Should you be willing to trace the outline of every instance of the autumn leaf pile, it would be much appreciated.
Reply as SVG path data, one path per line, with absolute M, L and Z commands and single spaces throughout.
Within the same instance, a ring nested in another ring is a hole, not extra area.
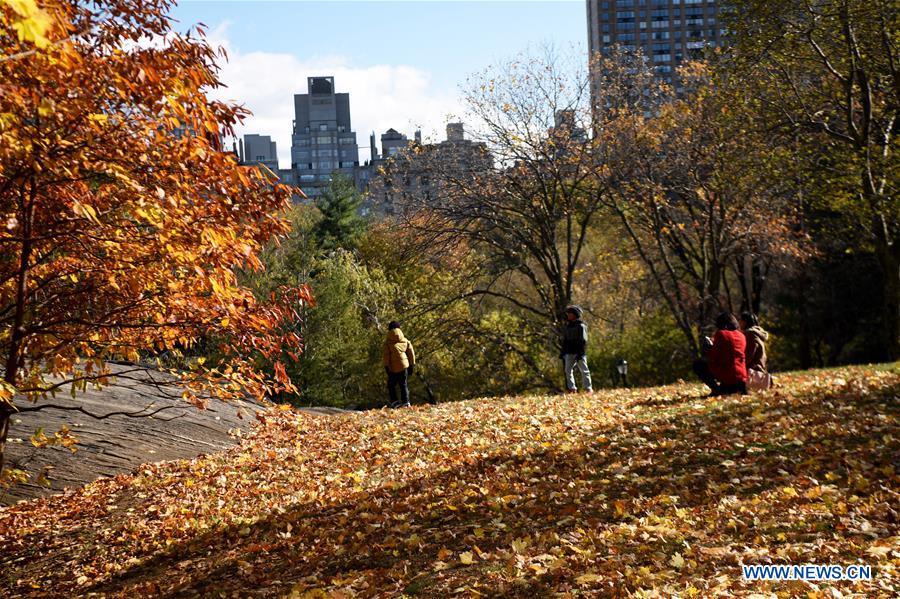
M 786 375 L 766 394 L 708 400 L 696 385 L 601 392 L 592 396 L 518 397 L 320 418 L 273 407 L 235 450 L 191 460 L 145 465 L 130 475 L 101 480 L 76 491 L 0 509 L 0 595 L 7 596 L 276 596 L 307 597 L 430 596 L 585 597 L 608 596 L 710 597 L 715 596 L 893 597 L 900 584 L 900 512 L 898 404 L 900 371 L 893 369 L 846 369 Z M 742 580 L 740 564 L 871 564 L 875 579 L 869 582 L 751 582 Z

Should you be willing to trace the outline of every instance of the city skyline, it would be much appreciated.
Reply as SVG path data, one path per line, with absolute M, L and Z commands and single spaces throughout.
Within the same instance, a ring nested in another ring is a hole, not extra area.
M 244 104 L 255 113 L 236 132 L 239 138 L 248 133 L 269 136 L 277 143 L 279 167 L 289 168 L 294 95 L 305 92 L 307 77 L 334 76 L 340 91 L 349 93 L 355 131 L 365 140 L 373 131 L 377 137 L 391 128 L 408 135 L 420 128 L 426 140 L 442 140 L 447 122 L 463 120 L 458 88 L 467 77 L 526 50 L 545 44 L 587 53 L 585 5 L 581 0 L 477 2 L 212 2 L 195 0 L 182 3 L 172 11 L 181 31 L 200 22 L 205 23 L 211 44 L 225 48 L 229 61 L 221 65 L 220 77 L 227 87 L 210 94 L 215 98 Z M 359 144 L 359 162 L 370 160 L 368 144 Z

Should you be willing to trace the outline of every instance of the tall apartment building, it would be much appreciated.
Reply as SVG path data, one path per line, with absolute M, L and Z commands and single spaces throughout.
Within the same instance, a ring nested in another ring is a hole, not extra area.
M 279 171 L 276 144 L 270 136 L 266 136 L 254 134 L 245 134 L 240 144 L 239 159 L 242 164 L 262 164 L 277 174 Z
M 381 156 L 383 160 L 391 157 L 408 148 L 410 143 L 406 135 L 402 134 L 392 128 L 380 136 L 382 149 Z
M 307 93 L 294 95 L 295 117 L 293 125 L 291 156 L 291 169 L 295 175 L 295 183 L 311 198 L 317 197 L 329 183 L 336 172 L 353 179 L 359 162 L 356 134 L 351 127 L 349 93 L 335 93 L 334 77 L 309 77 Z
M 356 182 L 358 189 L 362 192 L 367 193 L 372 179 L 377 178 L 379 169 L 384 166 L 387 160 L 408 149 L 411 143 L 407 136 L 391 128 L 380 136 L 382 150 L 379 154 L 374 131 L 370 136 L 370 159 L 356 169 Z M 421 143 L 421 131 L 416 131 L 416 142 Z
M 705 48 L 721 45 L 722 34 L 719 16 L 723 2 L 714 0 L 587 0 L 588 46 L 592 56 L 598 52 L 602 53 L 615 44 L 630 50 L 641 49 L 659 75 L 667 80 L 671 80 L 673 71 L 682 60 L 702 55 Z
M 445 141 L 431 144 L 422 144 L 420 132 L 416 132 L 415 141 L 411 144 L 406 137 L 391 129 L 382 136 L 383 154 L 379 161 L 383 166 L 395 156 L 400 160 L 387 172 L 373 172 L 369 188 L 369 202 L 374 210 L 387 213 L 394 213 L 411 199 L 414 206 L 441 201 L 448 192 L 441 183 L 441 177 L 448 175 L 461 177 L 493 168 L 493 160 L 485 143 L 466 139 L 463 123 L 447 123 Z M 413 155 L 402 150 L 413 146 L 417 150 Z

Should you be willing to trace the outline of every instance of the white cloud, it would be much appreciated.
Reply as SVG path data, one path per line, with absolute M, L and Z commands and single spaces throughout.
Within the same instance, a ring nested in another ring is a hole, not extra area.
M 227 21 L 209 32 L 208 38 L 213 47 L 222 46 L 227 51 L 228 61 L 221 60 L 220 80 L 227 86 L 209 94 L 214 98 L 244 105 L 253 112 L 236 131 L 239 136 L 249 133 L 271 136 L 276 142 L 281 169 L 289 167 L 292 123 L 294 116 L 293 95 L 307 92 L 307 76 L 334 76 L 336 92 L 349 92 L 352 128 L 357 134 L 361 162 L 369 158 L 369 133 L 375 131 L 380 150 L 380 135 L 391 127 L 412 137 L 415 128 L 421 128 L 425 138 L 444 139 L 444 128 L 449 116 L 461 113 L 457 92 L 435 89 L 429 72 L 406 65 L 355 66 L 341 56 L 326 56 L 303 59 L 287 53 L 243 52 L 229 44 Z

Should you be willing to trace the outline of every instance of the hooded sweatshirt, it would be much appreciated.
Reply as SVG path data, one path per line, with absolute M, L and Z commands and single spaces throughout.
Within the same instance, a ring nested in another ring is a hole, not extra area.
M 765 330 L 758 326 L 753 326 L 744 331 L 747 343 L 746 348 L 746 362 L 747 368 L 765 372 L 767 372 L 767 360 L 766 345 L 769 335 Z
M 389 330 L 382 350 L 383 364 L 392 373 L 399 373 L 404 371 L 411 365 L 415 365 L 415 356 L 412 344 L 405 337 L 400 329 L 395 329 Z

